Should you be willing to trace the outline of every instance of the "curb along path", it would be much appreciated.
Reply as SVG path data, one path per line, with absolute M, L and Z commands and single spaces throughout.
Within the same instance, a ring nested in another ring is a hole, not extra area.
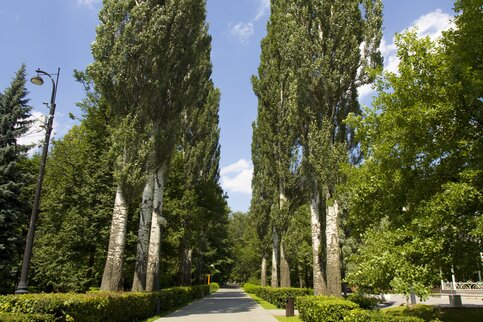
M 264 309 L 252 299 L 240 288 L 222 288 L 219 291 L 189 305 L 162 318 L 155 321 L 156 322 L 180 321 L 187 322 L 228 322 L 232 321 L 241 322 L 277 322 L 277 319 L 272 316 L 269 311 Z

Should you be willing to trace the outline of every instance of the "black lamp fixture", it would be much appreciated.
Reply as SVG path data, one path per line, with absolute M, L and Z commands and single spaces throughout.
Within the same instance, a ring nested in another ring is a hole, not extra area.
M 43 85 L 44 81 L 43 80 L 38 73 L 37 75 L 31 78 L 31 82 L 36 85 Z

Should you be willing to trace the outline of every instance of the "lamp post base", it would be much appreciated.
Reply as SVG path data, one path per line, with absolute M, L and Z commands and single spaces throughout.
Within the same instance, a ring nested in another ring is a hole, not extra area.
M 20 295 L 29 293 L 27 285 L 23 285 L 20 283 L 14 293 L 17 295 Z

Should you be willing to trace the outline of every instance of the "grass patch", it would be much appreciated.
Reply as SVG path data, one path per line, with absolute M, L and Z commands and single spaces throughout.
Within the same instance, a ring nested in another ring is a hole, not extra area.
M 427 321 L 438 319 L 444 322 L 459 322 L 463 321 L 468 322 L 481 322 L 483 315 L 483 308 L 462 308 L 440 307 L 436 307 L 418 304 L 419 305 L 407 306 L 403 306 L 394 308 L 384 309 L 381 311 L 387 314 L 395 316 L 412 316 L 421 318 Z
M 302 322 L 298 316 L 284 317 L 286 316 L 275 316 L 275 317 L 278 321 L 287 322 Z
M 255 295 L 250 293 L 246 293 L 254 300 L 265 309 L 278 309 L 276 306 L 270 303 Z

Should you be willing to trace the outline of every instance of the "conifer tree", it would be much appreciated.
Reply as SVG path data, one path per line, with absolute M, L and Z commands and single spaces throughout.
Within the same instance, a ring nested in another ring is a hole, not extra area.
M 21 191 L 29 178 L 27 174 L 22 172 L 19 164 L 27 151 L 29 147 L 18 143 L 19 138 L 27 133 L 30 127 L 30 112 L 31 108 L 28 104 L 26 84 L 26 68 L 23 64 L 17 72 L 10 85 L 0 96 L 0 293 L 12 292 L 17 278 L 16 274 L 24 241 L 23 235 L 25 231 L 26 219 L 29 202 L 22 198 Z

